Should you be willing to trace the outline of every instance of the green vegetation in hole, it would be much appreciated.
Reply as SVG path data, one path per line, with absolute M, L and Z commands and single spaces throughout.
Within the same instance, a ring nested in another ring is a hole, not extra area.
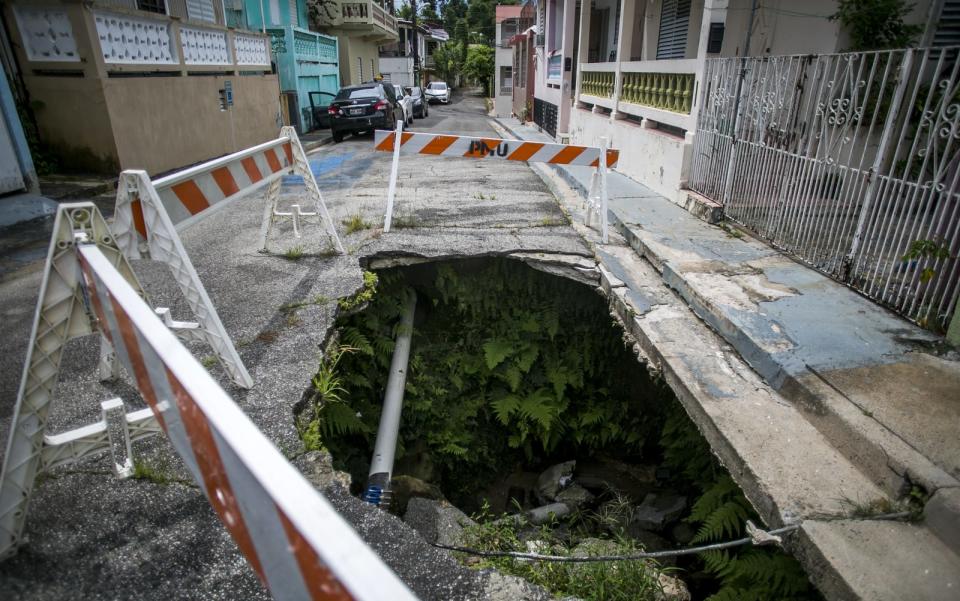
M 303 257 L 305 250 L 302 245 L 297 245 L 288 249 L 284 254 L 285 258 L 292 261 L 296 261 Z
M 350 297 L 339 299 L 338 305 L 342 311 L 349 311 L 355 309 L 371 301 L 377 292 L 378 278 L 377 274 L 369 271 L 363 271 L 363 285 L 362 289 Z
M 763 523 L 735 482 L 714 457 L 709 446 L 677 402 L 671 403 L 660 438 L 663 455 L 663 465 L 672 471 L 680 487 L 689 486 L 696 498 L 685 521 L 696 527 L 697 532 L 691 543 L 695 545 L 727 541 L 745 536 L 747 519 L 758 525 Z M 774 547 L 760 547 L 748 545 L 698 554 L 703 569 L 717 579 L 720 588 L 707 597 L 707 601 L 722 601 L 811 600 L 820 599 L 800 565 L 793 557 Z
M 548 590 L 556 596 L 573 596 L 586 601 L 651 601 L 662 598 L 658 572 L 663 570 L 653 561 L 598 562 L 590 563 L 559 563 L 530 561 L 507 557 L 482 558 L 472 566 L 477 569 L 494 568 L 505 574 L 521 577 Z M 480 515 L 474 516 L 478 523 L 465 529 L 461 536 L 461 546 L 488 551 L 529 551 L 521 535 L 527 526 L 523 519 L 508 515 L 498 519 L 489 514 L 489 508 L 485 506 Z M 536 552 L 560 556 L 599 555 L 624 555 L 642 552 L 641 548 L 636 541 L 621 537 L 611 540 L 589 539 L 574 546 L 556 536 L 552 525 L 543 525 L 536 537 Z M 472 557 L 457 553 L 462 562 Z
M 321 365 L 298 425 L 306 447 L 329 449 L 338 468 L 352 472 L 355 482 L 364 482 L 377 428 L 405 290 L 412 286 L 419 297 L 397 454 L 398 462 L 407 454 L 428 453 L 434 474 L 431 479 L 455 505 L 470 511 L 479 507 L 476 493 L 519 466 L 545 466 L 558 460 L 601 455 L 653 459 L 670 472 L 668 485 L 695 500 L 686 519 L 697 531 L 696 541 L 711 542 L 743 536 L 746 520 L 762 523 L 732 479 L 712 456 L 710 448 L 662 383 L 651 381 L 624 344 L 620 327 L 610 320 L 606 304 L 593 290 L 507 260 L 489 259 L 422 265 L 382 272 L 366 300 L 348 302 L 349 308 L 370 301 L 365 310 L 347 313 L 338 320 L 339 346 Z M 818 599 L 797 561 L 777 549 L 744 547 L 686 559 L 683 570 L 703 574 L 696 597 L 712 599 Z M 496 559 L 500 568 L 548 586 L 557 594 L 572 594 L 577 579 L 590 580 L 600 587 L 590 599 L 618 599 L 616 582 L 634 580 L 637 587 L 650 563 L 600 564 L 572 577 L 561 564 L 535 565 Z M 486 521 L 474 533 L 474 542 L 486 548 L 505 548 L 517 542 L 517 529 Z M 594 515 L 577 514 L 569 524 L 618 521 L 616 504 L 608 504 Z M 639 548 L 622 535 L 609 542 L 623 552 Z M 571 543 L 550 549 L 557 554 L 571 552 Z M 528 550 L 524 544 L 509 550 Z
M 475 509 L 466 498 L 496 476 L 524 462 L 535 462 L 559 454 L 588 454 L 608 449 L 627 454 L 640 452 L 651 433 L 658 431 L 657 414 L 645 412 L 646 405 L 662 394 L 662 388 L 648 380 L 622 342 L 622 332 L 611 322 L 603 299 L 587 287 L 533 270 L 522 264 L 500 259 L 414 267 L 418 300 L 418 318 L 407 377 L 398 460 L 406 448 L 425 447 L 439 472 L 439 484 L 453 499 Z M 397 269 L 382 272 L 377 294 L 375 276 L 369 273 L 364 291 L 339 303 L 346 310 L 370 301 L 365 311 L 347 314 L 338 321 L 342 343 L 357 350 L 339 359 L 345 400 L 354 411 L 318 409 L 321 431 L 346 433 L 324 438 L 324 445 L 362 481 L 377 425 L 406 282 Z M 359 413 L 368 434 L 360 435 L 354 417 Z
M 355 232 L 372 228 L 372 224 L 364 220 L 362 216 L 358 213 L 357 213 L 342 221 L 343 224 L 346 228 L 346 234 L 351 234 Z

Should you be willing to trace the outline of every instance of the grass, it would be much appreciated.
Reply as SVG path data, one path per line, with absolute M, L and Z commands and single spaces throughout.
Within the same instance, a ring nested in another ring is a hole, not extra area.
M 200 361 L 201 365 L 208 370 L 217 364 L 217 357 L 213 355 L 205 355 Z
M 178 481 L 170 475 L 165 466 L 155 466 L 139 460 L 134 460 L 134 469 L 131 477 L 138 480 L 143 480 L 158 484 L 167 484 Z
M 734 238 L 739 239 L 743 238 L 743 234 L 740 230 L 736 229 L 725 223 L 721 223 L 720 226 L 726 233 L 730 237 Z
M 547 227 L 568 225 L 569 222 L 564 219 L 553 218 L 549 217 L 545 217 L 538 223 L 542 227 Z
M 355 232 L 372 228 L 374 226 L 369 222 L 365 221 L 359 213 L 353 215 L 348 219 L 341 221 L 346 228 L 346 234 L 351 234 Z
M 371 300 L 376 292 L 378 278 L 375 273 L 368 271 L 363 271 L 363 288 L 350 297 L 339 299 L 338 304 L 341 310 L 348 311 L 364 305 Z
M 392 221 L 392 228 L 397 229 L 412 228 L 417 227 L 417 221 L 415 217 L 411 216 L 396 216 Z
M 458 557 L 466 564 L 476 569 L 494 568 L 503 573 L 520 577 L 545 588 L 558 597 L 573 596 L 588 601 L 645 601 L 660 598 L 661 588 L 658 579 L 656 563 L 651 561 L 634 561 L 578 563 L 532 562 L 509 557 L 480 558 L 458 553 Z M 526 540 L 538 540 L 536 552 L 564 556 L 574 556 L 574 545 L 562 542 L 554 536 L 551 525 L 544 525 L 531 537 L 530 528 L 522 518 L 492 519 L 486 506 L 481 515 L 476 517 L 478 523 L 465 529 L 461 537 L 461 544 L 466 547 L 488 551 L 529 551 Z M 620 538 L 611 540 L 589 539 L 577 548 L 577 555 L 618 555 L 635 553 L 642 550 L 635 541 Z M 524 541 L 520 536 L 521 532 L 525 532 Z
M 296 261 L 303 257 L 305 250 L 302 245 L 297 245 L 290 248 L 283 254 L 285 258 L 292 261 Z

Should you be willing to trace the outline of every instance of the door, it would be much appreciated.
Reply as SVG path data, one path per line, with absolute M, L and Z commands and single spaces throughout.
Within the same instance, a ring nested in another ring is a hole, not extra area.
M 11 137 L 3 118 L 0 115 L 0 194 L 26 189 L 20 168 L 20 164 L 15 151 Z

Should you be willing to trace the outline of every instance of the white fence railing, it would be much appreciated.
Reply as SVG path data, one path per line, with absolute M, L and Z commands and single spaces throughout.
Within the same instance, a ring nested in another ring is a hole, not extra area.
M 411 600 L 416 598 L 313 486 L 291 465 L 144 302 L 135 286 L 136 280 L 93 203 L 60 206 L 46 263 L 18 403 L 15 407 L 0 486 L 0 558 L 11 555 L 22 540 L 26 511 L 45 449 L 52 446 L 45 430 L 65 343 L 72 338 L 97 332 L 109 339 L 119 360 L 160 426 L 256 574 L 275 599 L 390 599 Z
M 946 329 L 956 307 L 960 284 L 960 72 L 957 47 L 821 55 L 709 59 L 706 65 L 689 188 L 723 204 L 726 214 L 770 242 L 932 330 Z M 738 98 L 737 91 L 742 69 L 744 78 Z

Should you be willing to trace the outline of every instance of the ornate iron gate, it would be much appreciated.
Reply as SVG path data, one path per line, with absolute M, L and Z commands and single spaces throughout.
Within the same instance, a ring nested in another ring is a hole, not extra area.
M 723 204 L 726 215 L 770 242 L 926 327 L 945 330 L 955 310 L 960 284 L 960 90 L 958 47 L 840 54 L 716 59 L 707 60 L 689 188 Z

